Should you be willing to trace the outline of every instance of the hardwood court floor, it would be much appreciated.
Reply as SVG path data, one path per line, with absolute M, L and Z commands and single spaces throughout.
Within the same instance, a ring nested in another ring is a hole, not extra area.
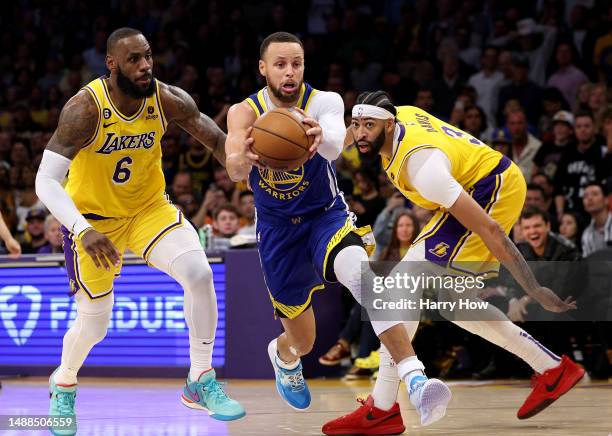
M 176 379 L 119 379 L 81 378 L 77 399 L 79 435 L 113 436 L 164 435 L 320 435 L 321 424 L 353 409 L 357 404 L 354 397 L 369 394 L 373 385 L 369 382 L 344 382 L 337 380 L 308 380 L 313 399 L 311 407 L 307 412 L 295 412 L 280 400 L 272 381 L 254 381 L 230 380 L 227 391 L 244 404 L 248 415 L 240 420 L 228 423 L 212 420 L 204 413 L 186 408 L 179 400 L 183 381 Z M 450 382 L 453 398 L 445 418 L 430 427 L 422 428 L 417 425 L 417 416 L 409 402 L 403 384 L 400 388 L 400 403 L 408 435 L 590 435 L 607 436 L 612 434 L 612 383 L 581 383 L 542 413 L 526 421 L 519 421 L 514 415 L 529 391 L 527 381 L 499 381 L 495 382 Z M 0 415 L 42 415 L 48 412 L 47 380 L 40 378 L 29 378 L 20 380 L 5 380 L 0 391 Z M 0 430 L 0 435 L 35 435 L 50 434 L 45 431 L 17 432 Z

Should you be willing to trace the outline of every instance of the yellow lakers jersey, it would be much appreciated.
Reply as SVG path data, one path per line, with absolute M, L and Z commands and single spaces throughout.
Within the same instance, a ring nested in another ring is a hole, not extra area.
M 131 217 L 151 203 L 164 195 L 165 182 L 161 164 L 161 139 L 165 131 L 166 123 L 159 96 L 159 86 L 156 82 L 156 92 L 151 96 L 143 99 L 140 107 L 132 116 L 123 115 L 112 102 L 105 78 L 95 79 L 83 88 L 89 92 L 98 108 L 99 117 L 95 133 L 83 146 L 70 165 L 66 189 L 81 213 L 99 215 L 105 217 Z
M 397 107 L 397 120 L 400 126 L 400 135 L 399 140 L 393 151 L 391 159 L 382 158 L 383 167 L 393 184 L 411 201 L 421 207 L 432 210 L 440 209 L 440 206 L 425 199 L 410 185 L 404 166 L 408 158 L 417 151 L 428 148 L 436 148 L 445 153 L 451 164 L 451 174 L 467 192 L 477 182 L 486 176 L 495 168 L 502 158 L 501 154 L 467 133 L 451 125 L 440 120 L 420 109 L 412 106 Z

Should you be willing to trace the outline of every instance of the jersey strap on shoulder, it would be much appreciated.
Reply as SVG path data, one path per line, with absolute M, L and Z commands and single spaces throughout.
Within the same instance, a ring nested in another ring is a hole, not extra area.
M 252 94 L 245 100 L 251 107 L 254 111 L 257 117 L 259 117 L 264 114 L 267 110 L 267 108 L 263 94 L 263 89 L 262 89 L 256 93 Z

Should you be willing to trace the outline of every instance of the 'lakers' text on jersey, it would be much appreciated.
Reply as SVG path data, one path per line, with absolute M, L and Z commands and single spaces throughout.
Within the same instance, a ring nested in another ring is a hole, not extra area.
M 298 169 L 287 171 L 260 170 L 254 167 L 249 175 L 249 181 L 254 194 L 258 220 L 264 220 L 277 218 L 284 219 L 291 217 L 306 217 L 330 207 L 340 192 L 337 185 L 335 165 L 321 156 L 317 154 Z M 268 90 L 265 88 L 245 99 L 258 117 L 275 108 L 268 95 Z M 317 91 L 307 84 L 303 84 L 297 106 L 309 114 L 309 105 Z
M 71 164 L 66 189 L 81 213 L 106 217 L 132 217 L 149 205 L 164 196 L 165 183 L 161 165 L 162 152 L 160 142 L 166 128 L 166 123 L 159 96 L 159 87 L 156 83 L 156 92 L 151 96 L 143 99 L 139 109 L 131 116 L 123 115 L 112 102 L 105 77 L 101 77 L 91 82 L 83 88 L 90 94 L 98 109 L 99 116 L 96 129 L 92 137 L 88 139 Z

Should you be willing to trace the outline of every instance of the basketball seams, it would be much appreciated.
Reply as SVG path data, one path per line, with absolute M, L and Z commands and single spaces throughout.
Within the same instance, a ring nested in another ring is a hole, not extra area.
M 276 113 L 282 115 L 291 119 L 295 122 L 302 128 L 303 132 L 306 137 L 307 142 L 310 142 L 306 133 L 306 129 L 303 123 L 294 116 L 284 112 L 278 111 L 274 113 Z M 300 146 L 300 148 L 304 148 L 302 147 Z
M 277 134 L 271 131 L 261 127 L 255 126 L 253 126 L 253 129 L 256 129 L 274 136 L 278 138 L 282 139 L 291 144 L 305 151 L 305 153 L 308 152 L 309 148 L 305 148 L 303 147 L 299 144 L 283 136 Z

